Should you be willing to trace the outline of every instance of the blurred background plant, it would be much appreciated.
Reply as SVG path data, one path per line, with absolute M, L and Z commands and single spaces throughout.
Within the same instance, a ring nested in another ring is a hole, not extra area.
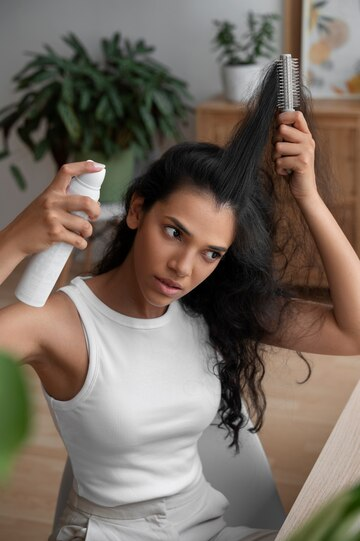
M 19 451 L 26 440 L 29 434 L 31 426 L 32 410 L 30 398 L 30 394 L 21 365 L 17 363 L 15 359 L 5 352 L 1 351 L 0 354 L 0 483 L 4 484 L 10 476 L 14 461 Z
M 225 100 L 237 102 L 246 102 L 249 98 L 259 79 L 262 67 L 258 61 L 260 57 L 272 58 L 279 53 L 274 45 L 276 38 L 276 21 L 281 17 L 276 13 L 264 14 L 257 14 L 251 11 L 247 13 L 246 30 L 238 39 L 236 33 L 236 26 L 232 22 L 215 20 L 213 22 L 216 28 L 215 35 L 212 40 L 214 50 L 219 52 L 217 58 L 220 64 L 220 72 Z
M 221 64 L 230 65 L 255 64 L 260 57 L 272 58 L 276 50 L 273 44 L 276 33 L 276 28 L 275 21 L 279 20 L 280 16 L 274 13 L 266 14 L 257 14 L 251 11 L 247 13 L 246 30 L 239 38 L 236 35 L 236 25 L 228 21 L 221 21 L 217 20 L 213 21 L 216 28 L 216 32 L 212 42 L 214 46 L 214 50 L 219 52 L 218 59 Z
M 101 39 L 102 60 L 98 61 L 91 58 L 83 44 L 72 32 L 62 38 L 70 48 L 72 54 L 68 57 L 60 55 L 49 45 L 44 45 L 45 53 L 28 53 L 32 58 L 13 79 L 16 93 L 21 93 L 19 100 L 0 109 L 0 129 L 3 135 L 4 147 L 0 155 L 0 159 L 10 156 L 9 138 L 15 126 L 18 136 L 31 152 L 35 160 L 41 160 L 47 153 L 51 155 L 57 168 L 78 155 L 91 156 L 93 150 L 103 156 L 106 161 L 119 151 L 132 148 L 138 158 L 143 159 L 154 147 L 158 138 L 162 139 L 171 138 L 178 140 L 182 137 L 181 126 L 186 120 L 192 98 L 188 91 L 186 82 L 173 76 L 168 68 L 151 57 L 155 49 L 142 39 L 132 42 L 116 33 L 109 39 Z M 19 187 L 24 189 L 27 184 L 18 166 L 11 164 L 10 168 Z

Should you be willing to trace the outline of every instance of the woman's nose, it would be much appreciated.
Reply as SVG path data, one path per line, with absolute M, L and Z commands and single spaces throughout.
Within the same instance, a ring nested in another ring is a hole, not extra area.
M 175 272 L 177 276 L 182 277 L 182 278 L 191 276 L 193 268 L 193 256 L 189 253 L 183 253 L 176 256 L 169 260 L 168 267 Z

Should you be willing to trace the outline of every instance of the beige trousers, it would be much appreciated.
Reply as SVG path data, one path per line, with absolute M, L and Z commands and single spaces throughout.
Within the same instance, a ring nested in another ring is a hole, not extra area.
M 160 499 L 108 508 L 97 505 L 79 496 L 72 490 L 60 521 L 54 533 L 49 537 L 49 541 L 274 541 L 277 532 L 266 530 L 255 530 L 244 526 L 232 527 L 226 526 L 223 515 L 228 505 L 228 501 L 223 494 L 213 488 L 205 479 L 202 479 L 192 488 L 176 495 Z

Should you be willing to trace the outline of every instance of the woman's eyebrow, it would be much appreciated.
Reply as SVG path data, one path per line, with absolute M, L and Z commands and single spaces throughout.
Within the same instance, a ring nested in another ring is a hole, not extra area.
M 174 217 L 170 216 L 166 216 L 166 218 L 171 220 L 180 230 L 189 236 L 192 237 L 193 235 L 185 226 Z
M 164 216 L 168 219 L 172 221 L 177 228 L 190 237 L 194 236 L 193 235 L 179 220 L 174 217 L 170 216 Z M 226 252 L 228 248 L 213 245 L 209 245 L 208 248 L 212 250 L 222 252 Z

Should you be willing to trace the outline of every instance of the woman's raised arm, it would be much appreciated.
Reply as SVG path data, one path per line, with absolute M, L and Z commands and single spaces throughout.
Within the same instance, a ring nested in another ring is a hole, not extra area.
M 292 171 L 289 181 L 289 187 L 307 223 L 323 263 L 330 290 L 332 306 L 328 307 L 300 301 L 293 302 L 284 326 L 281 331 L 267 341 L 280 346 L 300 351 L 327 354 L 352 355 L 360 354 L 360 260 L 335 219 L 321 198 L 317 190 L 314 168 L 314 160 L 315 144 L 302 113 L 298 111 L 279 114 L 278 134 L 274 156 L 277 172 L 281 175 L 287 175 L 288 170 Z

